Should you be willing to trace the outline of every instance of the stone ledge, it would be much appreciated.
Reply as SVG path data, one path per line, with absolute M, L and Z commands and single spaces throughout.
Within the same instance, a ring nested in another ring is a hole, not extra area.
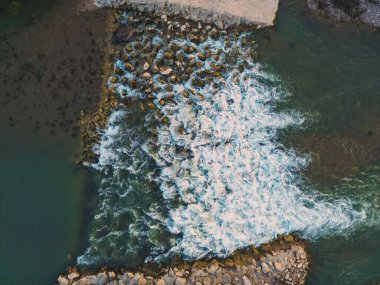
M 179 16 L 188 20 L 199 21 L 216 24 L 220 28 L 224 28 L 235 25 L 244 24 L 260 26 L 273 26 L 278 8 L 278 0 L 191 0 L 94 0 L 97 6 L 117 8 L 123 6 L 137 10 L 141 12 L 149 12 L 156 15 L 161 14 L 165 14 L 173 16 Z

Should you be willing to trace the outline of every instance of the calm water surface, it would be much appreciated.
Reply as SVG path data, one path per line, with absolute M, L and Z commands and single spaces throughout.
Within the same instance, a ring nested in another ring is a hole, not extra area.
M 80 253 L 83 219 L 83 198 L 86 180 L 85 172 L 75 165 L 75 155 L 80 149 L 79 137 L 73 137 L 72 133 L 56 127 L 53 132 L 52 127 L 56 122 L 50 112 L 42 111 L 43 95 L 26 93 L 28 104 L 22 97 L 12 96 L 12 110 L 3 87 L 0 83 L 0 99 L 2 103 L 0 109 L 1 130 L 0 141 L 0 284 L 14 285 L 27 284 L 33 285 L 52 284 L 56 282 L 57 276 L 65 270 L 66 266 L 75 263 L 75 257 Z M 22 36 L 27 27 L 49 12 L 52 1 L 24 1 L 24 10 L 16 16 L 6 16 L 0 13 L 0 35 L 10 34 Z M 37 117 L 42 128 L 35 128 L 33 117 Z M 16 65 L 23 63 L 20 59 L 7 57 Z M 19 84 L 28 89 L 23 80 L 14 81 Z M 65 98 L 57 100 L 56 104 L 65 104 Z M 1 81 L 7 77 L 10 81 L 8 74 L 1 74 Z M 25 113 L 25 105 L 29 106 L 31 110 Z M 55 104 L 50 104 L 51 108 L 55 108 Z
M 0 284 L 8 284 L 12 285 L 25 284 L 37 285 L 46 284 L 52 284 L 57 276 L 73 259 L 78 252 L 80 244 L 81 219 L 82 213 L 81 207 L 84 182 L 84 174 L 76 169 L 72 160 L 73 155 L 78 148 L 77 142 L 68 140 L 47 138 L 36 135 L 25 135 L 20 136 L 9 134 L 3 138 L 3 133 L 0 145 L 0 238 L 0 250 L 1 254 L 0 263 Z

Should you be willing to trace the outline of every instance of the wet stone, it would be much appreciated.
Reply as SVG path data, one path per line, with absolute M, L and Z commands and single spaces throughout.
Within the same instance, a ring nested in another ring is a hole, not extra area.
M 211 285 L 212 283 L 212 279 L 209 277 L 205 277 L 203 280 L 203 284 L 206 285 Z
M 175 285 L 185 285 L 187 280 L 184 278 L 178 277 L 175 282 Z
M 69 280 L 65 277 L 64 276 L 60 276 L 58 279 L 59 285 L 67 285 L 69 284 Z
M 126 62 L 125 67 L 128 71 L 132 72 L 136 69 L 135 68 L 131 63 L 127 63 Z
M 143 68 L 145 71 L 149 69 L 150 65 L 148 62 L 145 62 L 143 66 Z
M 267 273 L 271 270 L 270 269 L 267 263 L 263 262 L 261 266 L 262 270 L 262 272 L 266 274 Z
M 243 276 L 242 279 L 242 285 L 252 285 L 252 284 L 248 277 L 247 276 Z
M 150 73 L 146 72 L 142 74 L 142 77 L 147 80 L 151 78 L 152 76 Z
M 160 67 L 160 74 L 164 75 L 166 76 L 171 74 L 173 70 L 171 69 L 173 68 L 167 67 Z

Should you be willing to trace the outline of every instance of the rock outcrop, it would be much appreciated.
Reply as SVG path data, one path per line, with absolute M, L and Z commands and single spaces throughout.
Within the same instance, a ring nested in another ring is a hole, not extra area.
M 358 21 L 376 28 L 380 28 L 380 0 L 354 0 L 350 1 L 334 0 L 307 0 L 308 6 L 313 10 L 319 13 L 338 21 Z

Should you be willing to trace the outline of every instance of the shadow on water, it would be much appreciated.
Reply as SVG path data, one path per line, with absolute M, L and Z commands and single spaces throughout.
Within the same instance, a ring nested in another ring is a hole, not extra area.
M 295 148 L 304 153 L 311 153 L 313 161 L 305 173 L 319 191 L 370 203 L 378 212 L 380 191 L 379 174 L 378 168 L 380 155 L 380 76 L 380 32 L 361 26 L 335 24 L 314 15 L 305 7 L 305 1 L 280 1 L 280 6 L 277 24 L 273 29 L 261 31 L 257 34 L 258 53 L 259 61 L 287 82 L 292 95 L 281 108 L 298 110 L 306 116 L 306 129 L 286 135 L 286 144 Z M 373 284 L 380 281 L 380 243 L 378 238 L 380 231 L 377 221 L 373 226 L 359 228 L 347 237 L 338 236 L 324 238 L 312 243 L 313 267 L 308 284 L 364 284 Z
M 83 227 L 86 217 L 85 189 L 91 189 L 89 173 L 76 165 L 76 154 L 80 153 L 79 122 L 81 109 L 92 111 L 97 109 L 98 97 L 102 79 L 104 26 L 106 14 L 101 10 L 79 13 L 76 0 L 62 1 L 39 0 L 41 1 L 20 0 L 16 1 L 1 1 L 0 10 L 0 134 L 0 284 L 14 285 L 25 284 L 35 285 L 52 284 L 68 264 L 75 264 L 76 258 L 83 250 L 85 246 Z M 11 2 L 15 11 L 10 11 L 3 7 Z M 23 4 L 18 9 L 17 3 Z

